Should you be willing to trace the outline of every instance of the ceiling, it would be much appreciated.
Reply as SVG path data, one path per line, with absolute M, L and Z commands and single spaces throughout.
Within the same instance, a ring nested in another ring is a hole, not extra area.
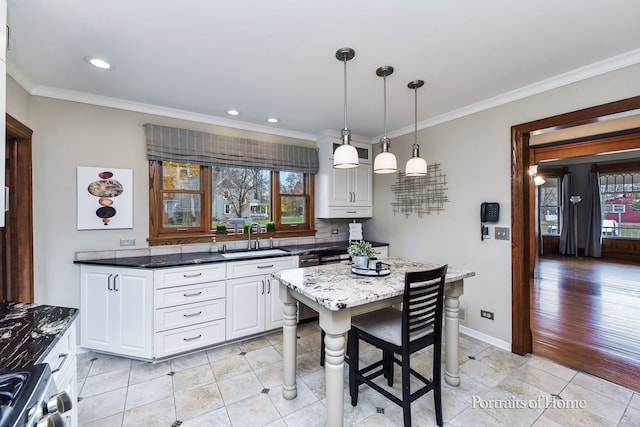
M 347 63 L 348 91 L 348 126 L 354 134 L 373 139 L 383 135 L 383 79 L 374 73 L 379 66 L 392 65 L 396 71 L 387 78 L 387 130 L 391 137 L 414 130 L 414 93 L 406 84 L 418 78 L 426 82 L 418 92 L 418 119 L 420 128 L 640 61 L 640 0 L 540 0 L 527 2 L 508 0 L 403 0 L 396 2 L 361 0 L 298 1 L 294 0 L 109 0 L 8 0 L 9 50 L 7 54 L 7 73 L 31 94 L 90 103 L 308 139 L 326 129 L 338 130 L 344 126 L 344 64 L 334 56 L 339 48 L 352 47 L 356 57 Z M 102 56 L 116 65 L 112 71 L 98 70 L 85 63 L 85 56 Z M 234 119 L 224 113 L 231 106 L 242 112 Z M 277 124 L 265 123 L 268 115 L 280 118 Z

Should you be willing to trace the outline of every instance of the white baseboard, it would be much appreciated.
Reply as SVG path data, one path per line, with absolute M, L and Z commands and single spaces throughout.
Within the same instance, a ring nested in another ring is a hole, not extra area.
M 462 325 L 460 325 L 459 328 L 460 332 L 479 340 L 487 343 L 504 350 L 511 352 L 511 343 L 504 341 L 478 331 Z

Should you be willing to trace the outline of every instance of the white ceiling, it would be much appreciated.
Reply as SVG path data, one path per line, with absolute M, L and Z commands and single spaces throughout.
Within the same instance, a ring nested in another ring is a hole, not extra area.
M 61 98 L 311 139 L 322 130 L 343 128 L 343 64 L 334 56 L 337 49 L 351 46 L 357 54 L 348 64 L 348 126 L 354 134 L 377 139 L 383 132 L 383 80 L 374 73 L 382 65 L 392 65 L 396 71 L 387 78 L 387 128 L 391 137 L 414 130 L 414 93 L 406 84 L 415 79 L 424 79 L 427 84 L 418 90 L 418 119 L 421 127 L 580 79 L 640 62 L 640 0 L 547 0 L 525 1 L 501 0 L 402 0 L 394 2 L 375 0 L 44 0 L 8 0 L 8 24 L 10 28 L 10 49 L 7 54 L 8 73 L 31 94 Z M 113 71 L 92 69 L 82 58 L 89 55 L 103 56 L 116 64 Z M 238 118 L 229 118 L 223 111 L 232 106 L 243 112 Z M 273 126 L 264 121 L 270 115 L 282 120 Z

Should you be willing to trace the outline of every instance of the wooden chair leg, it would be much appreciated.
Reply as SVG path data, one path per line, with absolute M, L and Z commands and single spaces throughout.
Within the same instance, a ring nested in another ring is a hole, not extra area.
M 383 366 L 384 376 L 387 380 L 388 385 L 392 387 L 394 380 L 394 371 L 393 352 L 389 350 L 383 350 Z
M 409 356 L 408 351 L 406 354 L 402 353 L 402 403 L 404 423 L 404 427 L 411 427 L 411 409 L 410 376 L 410 369 Z
M 349 371 L 349 387 L 352 406 L 357 406 L 359 384 L 356 377 L 356 374 L 359 368 L 359 338 L 357 333 L 351 331 L 348 335 L 348 342 L 347 349 L 350 356 Z
M 320 366 L 324 366 L 325 364 L 325 331 L 323 330 L 321 330 L 321 349 L 320 362 Z

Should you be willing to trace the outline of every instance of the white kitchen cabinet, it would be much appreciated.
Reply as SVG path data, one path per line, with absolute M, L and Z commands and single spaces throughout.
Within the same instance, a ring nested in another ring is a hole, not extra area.
M 226 263 L 213 263 L 201 265 L 154 270 L 154 302 L 154 358 L 163 358 L 225 341 L 226 306 L 225 302 L 226 290 L 225 282 L 226 274 Z
M 375 255 L 375 257 L 379 259 L 388 258 L 389 256 L 389 246 L 376 246 L 378 247 L 374 247 Z
M 318 141 L 319 155 L 319 170 L 316 176 L 316 217 L 323 218 L 359 218 L 372 216 L 372 175 L 371 146 L 365 143 L 351 142 L 358 151 L 359 157 L 359 166 L 351 169 L 333 169 L 333 153 L 336 147 L 341 143 L 340 139 L 329 136 L 324 136 Z
M 282 303 L 279 297 L 279 288 L 278 281 L 271 278 L 270 273 L 292 268 L 298 268 L 298 256 L 288 256 L 286 257 L 270 258 L 233 262 L 227 264 L 227 315 L 226 336 L 227 340 L 235 339 L 259 333 L 281 327 L 283 322 L 282 313 Z
M 138 358 L 151 359 L 153 355 L 153 274 L 151 270 L 131 268 L 109 267 L 81 265 L 81 346 L 90 349 Z
M 46 357 L 44 362 L 49 364 L 52 371 L 52 377 L 58 392 L 66 392 L 71 399 L 72 405 L 70 410 L 61 414 L 65 422 L 64 426 L 74 427 L 78 427 L 78 410 L 77 405 L 78 389 L 76 349 L 77 344 L 76 337 L 76 325 L 74 321 L 68 326 L 68 330 L 62 335 Z

